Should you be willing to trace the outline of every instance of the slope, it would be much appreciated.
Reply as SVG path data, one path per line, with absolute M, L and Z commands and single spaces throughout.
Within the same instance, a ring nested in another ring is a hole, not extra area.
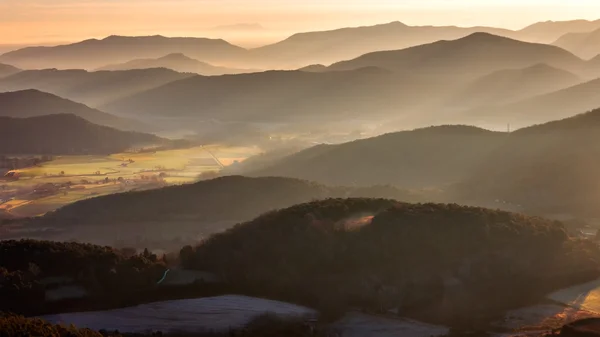
M 259 178 L 251 178 L 239 176 L 226 176 L 189 185 L 167 187 L 160 189 L 111 195 L 80 201 L 63 207 L 36 220 L 36 222 L 45 225 L 59 224 L 66 225 L 91 225 L 120 226 L 124 223 L 138 223 L 169 222 L 173 226 L 182 221 L 190 221 L 201 227 L 216 223 L 243 221 L 254 217 L 268 211 L 316 199 L 346 196 L 381 197 L 395 198 L 401 200 L 414 200 L 418 198 L 408 192 L 383 186 L 367 188 L 330 187 L 298 179 L 271 177 Z M 204 234 L 210 234 L 210 227 L 205 227 Z
M 107 126 L 121 130 L 140 131 L 147 131 L 155 129 L 151 126 L 135 120 L 115 116 L 87 106 L 83 104 L 77 103 L 51 94 L 32 89 L 20 91 L 0 93 L 0 116 L 5 117 L 26 118 L 44 115 L 59 114 L 73 114 L 85 119 L 92 123 Z
M 82 118 L 71 114 L 59 114 L 25 118 L 0 117 L 0 153 L 11 154 L 109 154 L 123 151 L 133 146 L 152 145 L 161 144 L 166 141 L 153 135 L 140 133 L 120 131 L 115 129 L 90 123 Z
M 29 47 L 6 53 L 0 56 L 0 62 L 6 62 L 22 68 L 53 68 L 70 69 L 74 68 L 93 69 L 112 63 L 120 63 L 139 58 L 156 58 L 173 53 L 182 53 L 191 57 L 208 62 L 225 62 L 236 59 L 245 54 L 246 50 L 230 44 L 223 40 L 199 38 L 171 38 L 157 35 L 132 37 L 120 36 L 110 36 L 100 40 L 92 39 L 70 44 L 51 47 Z
M 391 184 L 405 188 L 438 187 L 460 181 L 468 176 L 473 168 L 486 158 L 487 153 L 502 144 L 505 134 L 493 132 L 468 126 L 440 126 L 416 130 L 393 133 L 377 137 L 336 145 L 319 145 L 284 158 L 272 166 L 249 174 L 263 176 L 280 176 L 295 177 L 330 184 L 356 185 Z
M 488 74 L 495 71 L 514 68 L 523 68 L 542 63 L 577 73 L 584 66 L 584 62 L 570 53 L 555 46 L 528 43 L 484 33 L 476 33 L 460 39 L 451 41 L 440 41 L 433 43 L 401 50 L 370 53 L 352 60 L 336 63 L 330 66 L 330 70 L 348 70 L 371 66 L 392 70 L 403 73 L 415 73 L 425 76 L 434 77 L 441 81 L 455 81 L 459 79 L 471 79 Z
M 549 21 L 536 23 L 517 31 L 515 37 L 521 40 L 548 44 L 553 42 L 562 36 L 569 33 L 581 33 L 590 32 L 600 28 L 600 20 L 593 21 L 583 20 L 573 20 L 569 21 Z
M 600 28 L 591 32 L 575 33 L 569 33 L 562 36 L 552 44 L 569 51 L 582 58 L 589 59 L 594 57 L 600 54 Z
M 144 69 L 155 68 L 165 68 L 184 73 L 196 73 L 208 76 L 215 75 L 232 74 L 252 72 L 252 70 L 235 69 L 231 68 L 213 66 L 213 65 L 190 58 L 180 53 L 174 53 L 155 59 L 136 59 L 124 63 L 105 66 L 98 69 L 99 70 L 108 70 L 112 71 L 119 70 Z
M 482 77 L 477 79 L 458 92 L 457 94 L 444 104 L 461 108 L 470 108 L 487 105 L 491 102 L 498 104 L 513 102 L 566 88 L 583 82 L 579 77 L 567 71 L 551 67 L 545 64 L 538 64 L 533 66 L 522 69 L 513 69 L 501 70 Z
M 600 183 L 597 178 L 597 169 L 600 165 L 600 109 L 573 117 L 526 128 L 511 133 L 505 144 L 492 153 L 461 187 L 464 197 L 487 199 L 500 199 L 515 204 L 520 204 L 528 210 L 543 213 L 563 213 L 581 216 L 598 216 L 597 204 L 600 199 Z
M 513 31 L 487 27 L 478 27 L 464 28 L 451 26 L 447 27 L 421 26 L 409 26 L 399 22 L 390 23 L 372 26 L 345 28 L 335 30 L 299 33 L 277 43 L 250 50 L 250 59 L 256 63 L 275 63 L 276 66 L 295 69 L 313 64 L 327 64 L 357 57 L 366 53 L 385 50 L 392 50 L 401 49 L 433 42 L 440 40 L 449 40 L 461 38 L 475 32 L 487 32 L 502 35 L 509 36 Z
M 5 64 L 0 63 L 0 78 L 8 76 L 16 73 L 20 71 L 22 71 L 21 70 L 13 66 Z
M 207 77 L 197 76 L 168 84 L 161 87 L 119 100 L 101 107 L 103 110 L 117 114 L 126 113 L 145 116 L 194 117 L 198 121 L 214 118 L 223 121 L 249 121 L 253 122 L 303 120 L 308 121 L 365 118 L 365 110 L 370 112 L 366 118 L 375 118 L 384 114 L 397 113 L 398 109 L 423 102 L 437 90 L 448 90 L 448 88 L 435 83 L 425 82 L 406 76 L 399 76 L 388 71 L 375 68 L 366 68 L 353 71 L 315 73 L 299 71 L 271 71 L 260 73 Z
M 192 74 L 184 74 L 165 69 L 148 69 L 124 71 L 110 71 L 88 72 L 84 70 L 66 70 L 46 69 L 44 70 L 29 70 L 20 72 L 8 77 L 0 79 L 0 91 L 13 91 L 29 89 L 36 89 L 47 92 L 91 106 L 96 107 L 101 104 L 160 86 L 173 81 L 192 76 Z
M 572 116 L 581 112 L 597 108 L 600 104 L 600 79 L 590 81 L 550 93 L 530 98 L 513 103 L 496 106 L 492 105 L 461 112 L 449 118 L 455 121 L 478 125 L 490 125 L 494 124 L 506 126 L 509 122 L 513 128 L 518 128 Z

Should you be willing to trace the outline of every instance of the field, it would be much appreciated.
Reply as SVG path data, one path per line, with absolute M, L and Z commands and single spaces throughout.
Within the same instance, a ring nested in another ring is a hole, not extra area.
M 296 317 L 315 316 L 316 312 L 308 308 L 288 303 L 244 296 L 232 295 L 224 296 L 169 301 L 144 304 L 139 306 L 106 311 L 61 314 L 41 317 L 50 322 L 55 323 L 74 324 L 79 327 L 85 327 L 97 330 L 104 329 L 111 331 L 117 330 L 128 333 L 144 333 L 150 331 L 198 333 L 203 332 L 227 332 L 232 328 L 240 328 L 246 325 L 253 319 L 262 314 L 269 313 L 276 314 L 283 317 Z
M 0 212 L 6 212 L 16 217 L 27 217 L 41 215 L 67 204 L 87 198 L 132 190 L 155 188 L 168 185 L 191 183 L 197 181 L 202 173 L 219 171 L 225 166 L 232 165 L 260 152 L 256 147 L 224 147 L 215 145 L 153 152 L 131 153 L 121 153 L 108 156 L 62 156 L 38 166 L 14 171 L 19 175 L 19 180 L 0 180 Z

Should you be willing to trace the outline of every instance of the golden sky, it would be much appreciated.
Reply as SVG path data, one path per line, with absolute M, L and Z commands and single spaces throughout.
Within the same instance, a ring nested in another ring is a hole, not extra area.
M 600 0 L 270 0 L 0 0 L 0 44 L 19 44 L 52 43 L 74 41 L 90 38 L 101 38 L 112 34 L 121 35 L 146 35 L 223 37 L 231 42 L 249 46 L 272 42 L 299 31 L 308 31 L 400 21 L 412 25 L 454 25 L 465 26 L 484 25 L 511 28 L 521 28 L 536 21 L 582 19 L 600 19 Z M 263 27 L 250 29 L 233 27 L 218 29 L 213 27 L 231 25 L 255 22 Z

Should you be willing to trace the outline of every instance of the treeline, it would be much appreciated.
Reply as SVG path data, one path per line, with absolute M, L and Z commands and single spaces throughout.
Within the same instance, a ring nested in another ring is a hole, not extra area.
M 156 332 L 149 334 L 110 332 L 105 330 L 97 331 L 84 328 L 78 328 L 72 325 L 55 325 L 38 318 L 27 318 L 17 315 L 0 313 L 0 337 L 27 337 L 31 336 L 40 337 L 283 337 L 327 337 L 339 336 L 329 329 L 318 326 L 310 326 L 301 320 L 280 318 L 270 315 L 263 315 L 256 318 L 244 328 L 223 333 L 210 332 L 198 333 L 168 333 Z
M 426 315 L 428 319 L 436 318 L 448 321 L 472 320 L 481 315 L 496 312 L 571 283 L 598 277 L 600 251 L 594 243 L 569 238 L 561 224 L 544 219 L 479 208 L 434 204 L 408 204 L 382 199 L 331 199 L 293 206 L 281 211 L 271 212 L 212 237 L 198 247 L 185 247 L 179 255 L 185 267 L 214 272 L 243 292 L 305 304 L 333 314 L 354 306 L 377 311 L 397 309 L 401 315 Z
M 0 241 L 0 310 L 26 314 L 36 314 L 48 310 L 51 306 L 46 300 L 46 291 L 53 286 L 59 287 L 65 285 L 82 287 L 90 298 L 102 297 L 113 298 L 127 297 L 131 292 L 153 287 L 166 268 L 161 260 L 147 251 L 142 254 L 127 255 L 112 248 L 80 243 L 27 240 L 11 241 Z
M 4 155 L 0 155 L 0 169 L 5 169 L 12 170 L 35 166 L 39 165 L 45 162 L 52 161 L 54 157 L 49 155 L 44 155 L 37 157 L 9 157 Z
M 175 186 L 154 190 L 123 193 L 84 200 L 66 206 L 35 221 L 50 223 L 58 223 L 62 225 L 75 224 L 116 224 L 129 221 L 134 222 L 170 220 L 194 220 L 200 224 L 208 222 L 231 221 L 235 222 L 251 219 L 267 211 L 319 199 L 338 197 L 383 197 L 406 201 L 418 201 L 421 197 L 413 193 L 388 186 L 378 186 L 357 188 L 347 187 L 330 187 L 298 179 L 273 177 L 257 178 L 250 178 L 239 176 L 229 176 L 203 181 L 191 185 Z

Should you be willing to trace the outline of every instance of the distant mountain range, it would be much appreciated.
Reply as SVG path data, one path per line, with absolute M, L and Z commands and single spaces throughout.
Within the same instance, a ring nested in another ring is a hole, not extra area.
M 190 58 L 180 53 L 174 53 L 155 59 L 139 59 L 133 60 L 120 64 L 115 64 L 102 67 L 97 70 L 107 70 L 111 71 L 118 70 L 144 69 L 157 68 L 165 68 L 184 73 L 195 73 L 209 76 L 214 75 L 233 74 L 253 72 L 253 70 L 247 70 L 213 66 L 213 65 Z
M 95 107 L 117 99 L 155 88 L 170 82 L 189 77 L 195 74 L 183 74 L 167 69 L 146 69 L 123 71 L 106 71 L 90 72 L 83 70 L 66 70 L 47 69 L 43 70 L 32 70 L 22 71 L 4 78 L 0 78 L 0 91 L 13 91 L 29 89 L 35 89 L 50 93 Z
M 182 53 L 199 61 L 221 66 L 226 65 L 238 68 L 281 69 L 295 69 L 314 64 L 331 64 L 343 60 L 352 59 L 371 52 L 402 49 L 443 40 L 456 40 L 477 32 L 483 32 L 530 42 L 551 43 L 567 33 L 590 32 L 600 28 L 600 21 L 580 21 L 548 22 L 537 23 L 518 31 L 488 27 L 464 27 L 409 26 L 399 22 L 363 27 L 344 28 L 334 30 L 299 33 L 277 43 L 249 50 L 235 46 L 219 39 L 187 38 L 170 38 L 162 36 L 146 36 L 136 37 L 110 36 L 101 40 L 93 39 L 71 44 L 52 47 L 29 47 L 6 53 L 0 56 L 0 62 L 5 62 L 25 69 L 40 68 L 72 68 L 95 69 L 110 64 L 118 64 L 137 59 L 153 59 L 174 53 Z M 260 29 L 251 26 L 243 29 Z
M 22 70 L 20 70 L 20 69 L 10 65 L 0 63 L 0 78 L 8 76 L 16 73 Z
M 121 131 L 107 127 L 93 124 L 80 117 L 70 114 L 58 114 L 24 118 L 0 117 L 0 153 L 7 154 L 108 154 L 121 152 L 133 146 L 144 146 L 162 144 L 166 141 L 158 137 L 147 134 Z
M 468 116 L 475 122 L 480 114 L 454 114 L 455 110 L 494 106 L 562 89 L 582 82 L 575 73 L 589 74 L 590 64 L 555 46 L 528 43 L 483 33 L 476 33 L 455 41 L 443 41 L 397 51 L 371 53 L 356 59 L 335 64 L 327 68 L 316 66 L 298 71 L 278 71 L 217 77 L 194 77 L 172 82 L 160 87 L 126 97 L 101 106 L 102 110 L 117 114 L 130 114 L 136 116 L 168 116 L 172 118 L 194 117 L 198 119 L 214 118 L 232 121 L 296 121 L 300 119 L 316 119 L 357 118 L 379 120 L 386 118 L 399 118 L 404 127 L 431 125 L 431 121 L 441 120 L 452 122 L 452 118 Z M 582 100 L 577 107 L 587 106 L 591 101 Z M 470 119 L 464 119 L 464 123 L 472 124 Z M 568 115 L 552 116 L 562 118 Z
M 561 37 L 552 44 L 567 50 L 568 50 L 585 59 L 590 59 L 600 55 L 600 28 L 599 28 L 591 32 L 573 33 L 569 33 Z
M 6 53 L 0 56 L 0 62 L 6 62 L 22 68 L 57 68 L 70 69 L 74 68 L 93 69 L 109 64 L 127 62 L 134 59 L 145 58 L 156 58 L 173 53 L 182 53 L 196 59 L 206 62 L 218 61 L 223 62 L 241 58 L 247 50 L 230 44 L 223 40 L 199 38 L 171 38 L 160 36 L 127 37 L 123 36 L 110 36 L 101 40 L 93 39 L 82 41 L 77 43 L 52 47 L 30 47 Z
M 474 78 L 492 73 L 496 71 L 514 68 L 523 68 L 542 63 L 558 68 L 570 71 L 581 72 L 584 67 L 585 62 L 568 52 L 557 47 L 541 44 L 528 43 L 486 33 L 475 33 L 461 39 L 449 41 L 441 41 L 400 50 L 369 53 L 352 60 L 336 63 L 330 66 L 328 70 L 349 70 L 367 67 L 378 67 L 402 73 L 414 73 L 424 76 L 436 77 L 441 81 Z
M 51 94 L 32 89 L 20 91 L 0 93 L 0 116 L 4 117 L 23 118 L 35 117 L 44 115 L 71 114 L 81 117 L 92 123 L 107 126 L 121 130 L 138 131 L 149 131 L 154 128 L 142 122 L 131 119 L 119 117 L 89 107 L 83 104 L 74 102 Z

